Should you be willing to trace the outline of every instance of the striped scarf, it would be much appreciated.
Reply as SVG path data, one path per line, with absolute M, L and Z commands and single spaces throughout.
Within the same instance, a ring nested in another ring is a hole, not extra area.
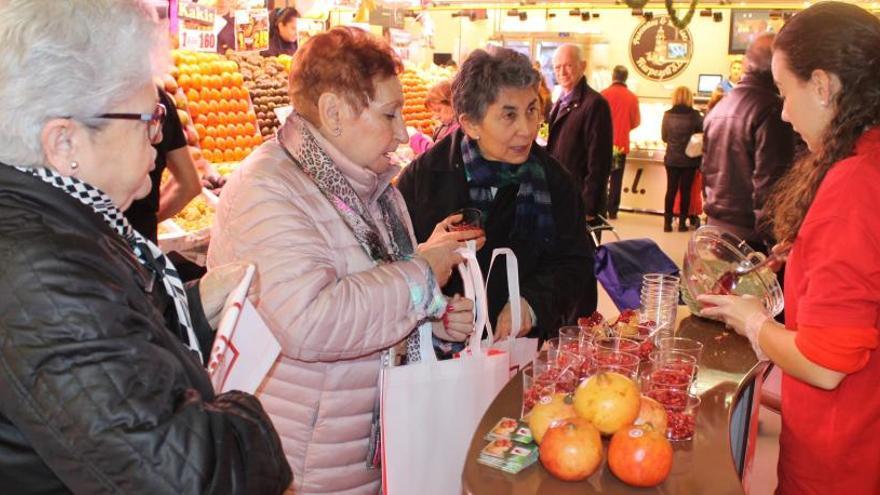
M 48 184 L 60 190 L 89 207 L 123 238 L 128 242 L 140 264 L 146 268 L 162 282 L 167 293 L 173 300 L 179 323 L 186 334 L 178 335 L 186 344 L 189 349 L 197 355 L 200 363 L 204 362 L 192 324 L 187 297 L 183 283 L 173 264 L 157 246 L 133 229 L 123 214 L 103 191 L 75 178 L 63 176 L 48 168 L 42 167 L 30 168 L 16 167 L 19 171 L 33 175 Z
M 485 223 L 494 200 L 491 188 L 501 188 L 511 185 L 519 185 L 515 205 L 515 219 L 511 239 L 536 242 L 543 248 L 549 248 L 555 241 L 555 227 L 549 190 L 544 168 L 537 160 L 533 152 L 524 164 L 514 165 L 485 159 L 480 152 L 477 141 L 465 137 L 462 141 L 461 148 L 469 190 L 470 204 L 482 211 Z

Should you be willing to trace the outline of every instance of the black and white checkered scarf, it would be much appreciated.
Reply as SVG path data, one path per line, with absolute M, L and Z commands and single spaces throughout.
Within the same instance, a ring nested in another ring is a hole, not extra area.
M 97 214 L 130 245 L 139 262 L 159 279 L 163 284 L 167 293 L 173 300 L 180 325 L 186 330 L 188 340 L 187 347 L 198 355 L 199 360 L 203 363 L 201 353 L 191 320 L 186 292 L 177 270 L 172 263 L 157 246 L 133 229 L 123 214 L 106 194 L 98 189 L 73 177 L 65 177 L 48 168 L 42 167 L 30 168 L 16 167 L 19 171 L 33 175 L 50 185 L 61 190 L 90 208 Z

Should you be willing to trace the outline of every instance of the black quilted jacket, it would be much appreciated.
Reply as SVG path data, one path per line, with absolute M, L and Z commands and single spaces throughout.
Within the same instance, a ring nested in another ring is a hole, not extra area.
M 0 493 L 165 494 L 225 493 L 278 494 L 289 484 L 292 476 L 277 435 L 257 399 L 239 392 L 214 395 L 206 372 L 177 338 L 177 321 L 164 318 L 170 302 L 159 284 L 148 294 L 149 278 L 123 240 L 87 207 L 36 178 L 0 164 Z

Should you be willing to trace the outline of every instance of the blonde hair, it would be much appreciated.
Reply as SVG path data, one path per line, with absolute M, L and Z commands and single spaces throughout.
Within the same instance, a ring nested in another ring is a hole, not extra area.
M 673 91 L 672 98 L 672 106 L 685 105 L 691 107 L 693 106 L 693 95 L 691 91 L 688 87 L 684 86 L 679 86 Z

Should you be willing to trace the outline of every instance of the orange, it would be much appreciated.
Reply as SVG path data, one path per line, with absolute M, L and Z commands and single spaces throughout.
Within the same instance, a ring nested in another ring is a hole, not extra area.
M 248 120 L 251 124 L 256 125 L 256 114 L 252 112 L 248 112 Z
M 216 127 L 216 131 L 217 137 L 219 137 L 224 138 L 228 136 L 228 131 L 226 126 L 222 124 L 217 126 Z
M 207 125 L 211 126 L 215 126 L 219 124 L 220 123 L 218 117 L 218 116 L 215 112 L 211 112 L 207 114 Z
M 232 74 L 232 79 L 233 83 L 237 86 L 241 86 L 243 83 L 243 75 L 240 73 L 236 72 Z
M 197 73 L 192 75 L 192 86 L 195 88 L 200 89 L 204 87 L 205 83 L 203 77 L 199 74 Z
M 238 123 L 235 127 L 235 134 L 238 136 L 244 136 L 247 134 L 246 129 L 244 124 Z M 243 144 L 238 144 L 241 146 L 246 146 L 246 144 L 242 145 Z
M 248 122 L 243 125 L 244 129 L 244 134 L 250 136 L 254 135 L 255 131 L 255 129 L 254 125 Z
M 226 99 L 223 99 L 219 100 L 219 108 L 221 112 L 229 112 L 231 111 L 230 102 Z
M 183 74 L 178 77 L 177 81 L 179 85 L 185 89 L 191 87 L 192 81 L 192 80 L 188 74 Z
M 211 89 L 210 93 L 211 95 L 211 99 L 216 100 L 220 100 L 221 98 L 221 94 L 219 90 L 217 89 Z
M 211 91 L 210 89 L 206 87 L 202 87 L 199 91 L 201 101 L 207 101 L 211 100 Z
M 217 101 L 212 100 L 207 103 L 206 113 L 211 113 L 209 112 L 218 113 L 220 110 L 219 105 Z
M 200 93 L 195 89 L 189 89 L 186 93 L 187 100 L 191 102 L 198 102 L 200 99 Z
M 206 114 L 210 112 L 210 106 L 209 102 L 205 101 L 199 101 L 197 104 L 198 114 Z
M 224 87 L 227 87 L 232 86 L 233 82 L 231 73 L 227 72 L 224 72 L 221 76 L 221 80 Z
M 229 87 L 223 86 L 220 91 L 221 93 L 221 98 L 227 100 L 231 99 L 232 95 L 231 90 Z
M 243 148 L 247 146 L 249 142 L 249 140 L 245 137 L 241 135 L 239 135 L 235 137 L 235 143 L 237 148 Z
M 233 151 L 235 159 L 239 161 L 244 159 L 245 156 L 243 147 L 235 147 Z
M 216 142 L 214 138 L 210 136 L 206 136 L 201 142 L 202 148 L 205 149 L 215 149 L 216 147 Z
M 210 162 L 214 162 L 214 155 L 212 150 L 202 149 L 202 154 L 203 158 Z
M 237 161 L 236 160 L 236 156 L 233 150 L 229 149 L 226 149 L 223 153 L 223 157 L 224 161 L 229 162 Z
M 210 125 L 208 121 L 207 114 L 203 113 L 200 113 L 196 118 L 195 120 L 197 124 L 201 124 L 206 126 Z
M 200 138 L 203 137 L 207 136 L 207 128 L 206 126 L 202 124 L 196 123 L 194 127 L 196 131 L 196 132 Z
M 261 135 L 257 134 L 253 136 L 252 135 L 251 142 L 252 146 L 255 147 L 259 147 L 263 142 L 263 138 Z
M 206 127 L 206 135 L 215 138 L 217 137 L 217 127 L 211 126 L 210 127 Z

